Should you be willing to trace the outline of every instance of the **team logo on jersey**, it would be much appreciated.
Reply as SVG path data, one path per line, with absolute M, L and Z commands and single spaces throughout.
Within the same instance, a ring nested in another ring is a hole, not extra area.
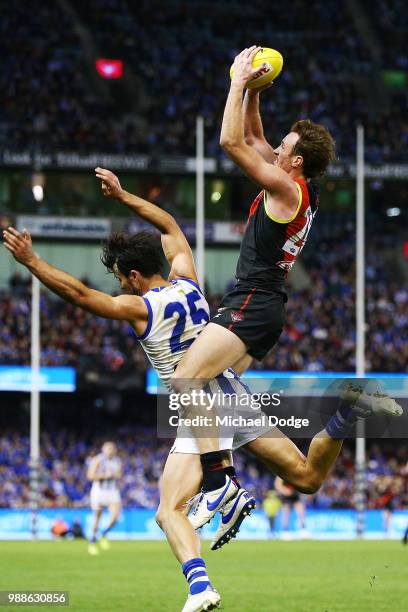
M 245 318 L 243 313 L 239 311 L 231 311 L 231 318 L 233 322 L 239 322 L 244 320 L 244 318 Z
M 290 271 L 292 268 L 295 262 L 293 261 L 288 261 L 280 260 L 282 261 L 278 261 L 276 264 L 278 267 L 287 271 Z

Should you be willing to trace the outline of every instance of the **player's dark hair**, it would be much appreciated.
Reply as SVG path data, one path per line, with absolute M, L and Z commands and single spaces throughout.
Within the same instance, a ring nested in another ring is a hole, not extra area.
M 103 248 L 101 256 L 101 260 L 109 272 L 114 272 L 114 266 L 116 265 L 119 271 L 127 277 L 133 269 L 140 272 L 144 277 L 149 278 L 155 274 L 159 274 L 162 272 L 163 260 L 163 253 L 161 244 L 156 234 L 148 231 L 142 231 L 132 235 L 122 232 L 112 233 L 103 244 Z
M 318 178 L 324 174 L 328 166 L 335 158 L 335 143 L 330 133 L 323 125 L 314 123 L 310 120 L 299 120 L 291 126 L 291 132 L 299 133 L 299 139 L 293 148 L 292 155 L 299 155 L 303 157 L 303 173 L 306 178 Z

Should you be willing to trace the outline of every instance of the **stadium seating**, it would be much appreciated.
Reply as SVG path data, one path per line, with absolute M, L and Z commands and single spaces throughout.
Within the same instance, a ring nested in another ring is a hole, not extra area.
M 229 3 L 142 1 L 136 5 L 119 0 L 92 0 L 86 3 L 73 0 L 76 15 L 64 13 L 60 5 L 44 6 L 29 14 L 16 4 L 7 6 L 2 15 L 0 48 L 6 63 L 0 80 L 6 99 L 0 114 L 0 147 L 9 149 L 95 151 L 189 155 L 194 152 L 196 114 L 205 116 L 207 155 L 222 156 L 218 143 L 220 125 L 228 84 L 228 69 L 236 52 L 255 42 L 277 46 L 285 56 L 285 68 L 275 87 L 264 96 L 266 134 L 275 142 L 289 128 L 292 121 L 306 116 L 326 124 L 335 134 L 340 159 L 354 158 L 354 127 L 359 121 L 367 125 L 367 157 L 370 161 L 407 159 L 407 130 L 404 115 L 404 98 L 399 97 L 379 112 L 370 95 L 371 86 L 361 87 L 361 79 L 374 80 L 378 68 L 367 45 L 355 28 L 349 12 L 322 0 L 311 0 L 305 12 L 301 0 L 280 7 L 271 20 L 265 18 L 265 5 L 257 0 L 245 7 L 245 19 L 238 28 L 231 27 L 231 18 L 242 11 L 242 4 L 234 0 Z M 403 31 L 396 27 L 405 11 L 389 10 L 385 1 L 380 3 L 383 19 L 376 13 L 385 66 L 406 66 Z M 102 94 L 96 92 L 94 61 L 98 56 L 124 59 L 126 84 L 117 82 L 101 84 Z M 395 47 L 395 30 L 401 51 L 392 61 L 387 52 L 387 41 L 391 36 Z M 85 49 L 77 31 L 79 23 L 86 30 L 92 49 Z
M 0 147 L 14 151 L 46 152 L 61 150 L 82 151 L 92 149 L 110 149 L 114 144 L 110 136 L 113 124 L 114 106 L 99 97 L 89 84 L 88 73 L 90 68 L 86 66 L 79 38 L 72 21 L 57 3 L 40 5 L 36 11 L 28 12 L 22 4 L 6 5 L 2 7 L 0 50 L 5 61 L 0 76 L 0 83 L 3 94 L 3 102 L 0 114 Z M 101 136 L 105 133 L 105 146 Z M 105 124 L 102 130 L 101 121 Z
M 287 324 L 277 346 L 262 363 L 255 363 L 254 368 L 275 370 L 338 371 L 355 371 L 355 299 L 354 292 L 355 276 L 354 265 L 355 259 L 353 230 L 341 216 L 330 215 L 332 223 L 323 222 L 316 227 L 302 256 L 311 280 L 310 287 L 301 291 L 290 288 L 287 309 Z M 42 365 L 69 365 L 85 371 L 89 368 L 115 376 L 135 371 L 144 372 L 148 362 L 129 325 L 123 322 L 99 319 L 43 291 L 41 301 Z M 371 239 L 367 247 L 367 318 L 368 326 L 366 338 L 367 371 L 379 372 L 408 372 L 408 367 L 408 292 L 403 286 L 391 281 L 383 260 L 378 255 L 392 237 L 385 234 Z M 30 359 L 29 344 L 30 307 L 27 282 L 17 275 L 10 279 L 9 289 L 0 291 L 0 364 L 28 364 Z M 209 295 L 209 302 L 213 311 L 218 306 L 221 296 Z

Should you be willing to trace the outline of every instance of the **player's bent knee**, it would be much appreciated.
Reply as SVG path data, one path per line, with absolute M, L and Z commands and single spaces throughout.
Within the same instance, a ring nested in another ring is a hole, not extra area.
M 159 505 L 159 509 L 158 507 L 155 517 L 155 520 L 158 526 L 162 529 L 163 529 L 164 521 L 164 514 Z
M 156 522 L 161 529 L 164 530 L 166 525 L 167 524 L 168 524 L 171 518 L 171 511 L 167 508 L 160 505 L 159 505 L 158 509 L 156 513 L 155 518 Z
M 301 493 L 310 495 L 316 493 L 320 488 L 323 482 L 323 480 L 319 474 L 309 471 L 302 465 L 301 469 L 299 469 L 292 471 L 291 476 L 286 479 L 297 491 Z
M 322 480 L 314 477 L 309 477 L 311 478 L 306 479 L 298 485 L 294 485 L 299 492 L 310 495 L 316 493 L 320 488 L 322 484 Z
M 162 530 L 166 530 L 166 525 L 169 525 L 174 518 L 175 513 L 184 513 L 184 506 L 180 507 L 174 507 L 173 505 L 165 506 L 160 504 L 158 508 L 156 513 L 155 518 L 157 524 Z
M 296 488 L 298 491 L 299 492 L 306 495 L 311 495 L 317 492 L 320 487 L 316 487 L 309 485 L 300 485 L 302 486 L 297 486 Z

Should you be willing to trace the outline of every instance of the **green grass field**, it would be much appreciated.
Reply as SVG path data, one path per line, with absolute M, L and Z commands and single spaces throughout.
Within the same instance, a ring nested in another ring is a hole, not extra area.
M 407 608 L 407 550 L 398 542 L 272 542 L 253 542 L 237 541 L 219 551 L 209 553 L 207 541 L 202 545 L 210 576 L 223 599 L 222 609 L 227 611 L 287 612 L 390 611 L 399 612 Z M 96 557 L 88 556 L 85 542 L 0 542 L 0 590 L 68 590 L 70 594 L 70 608 L 56 608 L 80 611 L 157 611 L 180 612 L 185 600 L 186 586 L 183 577 L 165 542 L 113 542 L 111 550 Z M 15 611 L 23 606 L 6 608 Z

